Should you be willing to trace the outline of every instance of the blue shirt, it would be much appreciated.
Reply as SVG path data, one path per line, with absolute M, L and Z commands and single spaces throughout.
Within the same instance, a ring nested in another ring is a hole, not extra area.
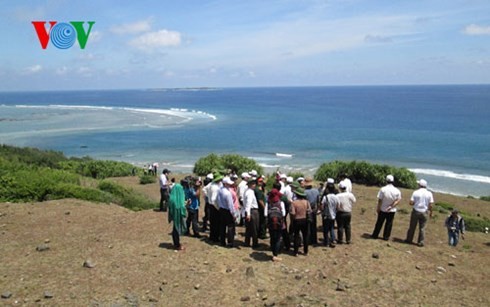
M 186 200 L 190 198 L 191 202 L 188 208 L 190 209 L 197 210 L 199 209 L 199 205 L 200 205 L 198 197 L 196 196 L 196 192 L 194 188 L 188 188 L 190 189 L 185 189 L 185 196 Z

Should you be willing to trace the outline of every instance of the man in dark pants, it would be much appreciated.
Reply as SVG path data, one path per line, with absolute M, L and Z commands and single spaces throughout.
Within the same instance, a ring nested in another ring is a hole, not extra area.
M 377 196 L 378 199 L 377 210 L 378 215 L 374 230 L 371 236 L 372 239 L 377 239 L 382 227 L 384 222 L 386 221 L 383 234 L 383 240 L 389 240 L 391 233 L 394 218 L 396 211 L 396 207 L 401 200 L 401 194 L 400 190 L 393 186 L 394 180 L 393 174 L 386 177 L 387 185 L 381 188 Z
M 246 229 L 245 234 L 245 246 L 250 246 L 250 241 L 252 238 L 252 247 L 254 248 L 258 247 L 259 218 L 259 206 L 255 196 L 256 180 L 249 180 L 247 183 L 248 187 L 244 194 L 243 203 L 244 201 L 245 221 L 245 225 Z
M 264 183 L 263 178 L 259 177 L 257 180 L 257 185 L 254 191 L 259 207 L 259 238 L 262 239 L 266 239 L 266 235 L 267 229 L 266 221 L 264 213 L 265 209 L 265 187 Z
M 169 189 L 169 185 L 168 174 L 171 172 L 167 169 L 164 169 L 161 174 L 159 180 L 161 197 L 159 207 L 160 205 L 160 211 L 165 212 L 166 212 L 168 207 L 169 193 L 170 193 Z
M 304 181 L 306 198 L 310 202 L 311 210 L 310 216 L 309 231 L 310 245 L 318 245 L 317 230 L 317 217 L 319 198 L 320 193 L 319 193 L 318 189 L 313 189 L 313 178 L 307 177 Z
M 235 226 L 235 219 L 238 215 L 239 211 L 235 209 L 232 195 L 229 189 L 235 184 L 228 176 L 223 179 L 223 187 L 220 188 L 217 198 L 217 201 L 219 206 L 220 222 L 220 242 L 222 246 L 232 247 L 234 246 Z
M 209 205 L 209 216 L 210 228 L 209 239 L 213 242 L 219 242 L 220 224 L 220 220 L 219 209 L 217 201 L 218 194 L 221 187 L 221 183 L 223 176 L 219 174 L 215 174 L 212 182 L 205 187 L 203 191 L 208 201 Z

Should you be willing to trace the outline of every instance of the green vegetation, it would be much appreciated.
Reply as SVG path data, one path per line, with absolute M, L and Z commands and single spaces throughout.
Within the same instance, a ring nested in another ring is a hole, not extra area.
M 238 174 L 249 171 L 253 169 L 257 171 L 260 174 L 264 173 L 262 167 L 256 162 L 252 159 L 247 158 L 236 154 L 227 154 L 219 156 L 213 153 L 201 158 L 195 163 L 193 171 L 196 175 L 204 176 L 209 173 L 214 172 L 226 172 L 227 170 L 231 170 Z
M 53 151 L 44 151 L 32 148 L 22 148 L 0 145 L 0 202 L 9 202 L 43 201 L 56 199 L 73 198 L 106 203 L 115 203 L 136 210 L 151 208 L 157 206 L 147 199 L 114 183 L 102 181 L 98 184 L 98 179 L 131 175 L 134 168 L 131 164 L 113 161 L 100 161 L 89 158 L 67 158 L 61 153 Z
M 143 174 L 139 177 L 140 179 L 140 184 L 144 185 L 147 184 L 151 184 L 156 182 L 156 177 L 152 175 L 144 174 Z
M 490 201 L 490 196 L 484 196 L 480 197 L 480 199 L 486 201 Z
M 381 186 L 385 184 L 386 175 L 391 174 L 395 177 L 395 186 L 413 189 L 417 187 L 415 174 L 405 168 L 398 168 L 393 166 L 373 164 L 363 161 L 352 161 L 348 162 L 340 161 L 332 161 L 334 162 L 325 163 L 321 165 L 315 174 L 315 179 L 319 181 L 326 181 L 328 177 L 339 181 L 343 173 L 355 183 L 371 186 Z

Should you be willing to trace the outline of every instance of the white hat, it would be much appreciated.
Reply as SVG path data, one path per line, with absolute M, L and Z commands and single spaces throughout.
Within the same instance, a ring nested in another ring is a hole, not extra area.
M 340 182 L 338 186 L 339 186 L 340 189 L 346 189 L 346 186 L 344 182 Z
M 227 177 L 224 177 L 222 181 L 224 184 L 233 185 L 234 183 L 233 179 L 232 181 L 230 177 L 226 176 Z
M 253 177 L 256 177 L 258 174 L 256 170 L 252 170 L 248 173 Z
M 423 179 L 421 179 L 417 181 L 418 185 L 422 187 L 427 187 L 427 181 Z
M 296 179 L 298 180 L 296 181 L 300 182 L 306 180 L 302 177 L 300 177 Z
M 207 176 L 207 178 L 212 180 L 213 178 L 214 180 L 214 176 L 213 173 L 208 173 L 210 174 L 207 174 L 206 178 Z
M 334 184 L 335 182 L 333 178 L 328 178 L 327 180 L 327 184 Z
M 280 179 L 287 179 L 287 175 L 285 174 L 281 174 L 280 177 Z
M 245 172 L 244 171 L 241 175 L 242 178 L 245 179 L 252 177 L 248 174 L 250 173 Z
M 389 182 L 394 182 L 394 176 L 390 174 L 391 175 L 387 175 L 386 177 L 386 181 Z
M 238 179 L 238 175 L 234 174 L 232 174 L 231 177 L 232 180 L 234 180 Z
M 287 183 L 292 183 L 294 180 L 292 176 L 288 176 L 287 179 L 286 177 Z

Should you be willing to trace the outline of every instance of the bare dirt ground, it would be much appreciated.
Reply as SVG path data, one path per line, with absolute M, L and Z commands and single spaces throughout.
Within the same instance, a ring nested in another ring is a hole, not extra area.
M 151 211 L 133 212 L 115 205 L 97 204 L 72 199 L 22 204 L 0 203 L 0 305 L 9 306 L 434 306 L 490 306 L 490 234 L 470 232 L 456 248 L 448 247 L 446 230 L 443 226 L 445 215 L 435 212 L 436 218 L 429 223 L 425 248 L 402 243 L 408 227 L 409 214 L 397 213 L 391 241 L 368 239 L 376 219 L 375 209 L 377 189 L 354 185 L 354 192 L 358 200 L 352 218 L 353 244 L 327 248 L 322 246 L 312 247 L 308 256 L 281 255 L 283 262 L 272 263 L 268 240 L 262 240 L 263 248 L 256 250 L 244 247 L 229 249 L 207 243 L 205 233 L 202 239 L 182 237 L 186 251 L 177 252 L 172 249 L 171 226 L 167 221 L 166 213 Z M 447 195 L 435 194 L 436 201 L 450 202 L 465 211 L 490 217 L 490 203 Z M 158 184 L 140 186 L 137 178 L 117 178 L 118 182 L 142 192 L 155 200 L 159 199 Z M 412 191 L 402 190 L 403 201 L 400 207 L 410 211 L 408 200 Z M 243 242 L 243 228 L 238 227 L 237 242 Z

